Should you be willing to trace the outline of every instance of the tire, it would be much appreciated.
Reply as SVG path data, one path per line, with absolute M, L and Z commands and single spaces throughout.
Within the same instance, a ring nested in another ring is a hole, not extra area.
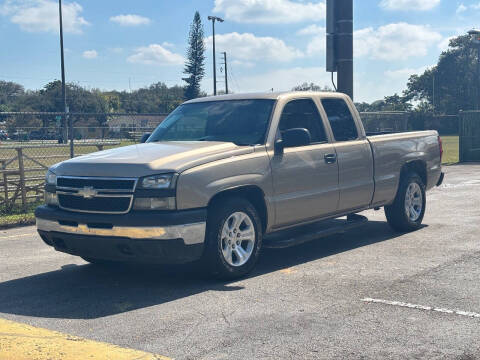
M 202 260 L 203 265 L 209 273 L 220 279 L 234 279 L 242 277 L 249 273 L 253 269 L 257 262 L 260 254 L 262 243 L 262 224 L 257 211 L 251 203 L 244 199 L 236 197 L 218 201 L 212 205 L 208 215 L 204 254 Z M 243 237 L 244 240 L 237 240 Z
M 424 217 L 426 206 L 426 198 L 425 185 L 420 177 L 416 173 L 410 172 L 402 176 L 394 203 L 388 206 L 385 206 L 385 212 L 388 223 L 395 230 L 401 232 L 408 232 L 418 230 L 421 226 Z

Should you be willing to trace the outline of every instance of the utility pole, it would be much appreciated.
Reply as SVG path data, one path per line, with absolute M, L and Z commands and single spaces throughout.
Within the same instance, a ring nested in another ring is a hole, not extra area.
M 213 45 L 213 74 L 214 78 L 213 82 L 214 88 L 214 94 L 216 97 L 217 93 L 217 89 L 216 70 L 216 57 L 215 38 L 215 21 L 223 22 L 225 21 L 221 18 L 214 16 L 208 16 L 208 20 L 211 20 L 212 22 Z
M 224 58 L 225 76 L 225 93 L 228 94 L 229 94 L 228 85 L 228 73 L 227 60 L 227 56 L 226 52 L 223 52 Z
M 337 85 L 338 91 L 347 94 L 353 99 L 353 0 L 327 0 L 327 71 L 333 72 L 337 72 Z
M 60 40 L 61 62 L 61 67 L 62 89 L 62 96 L 64 116 L 63 117 L 63 125 L 64 129 L 62 137 L 65 141 L 69 134 L 70 140 L 70 155 L 72 159 L 74 157 L 73 138 L 73 134 L 72 119 L 68 117 L 68 109 L 66 97 L 65 69 L 64 58 L 63 30 L 62 6 L 62 2 L 63 1 L 59 0 L 59 13 L 60 35 Z M 68 118 L 68 123 L 66 122 Z M 67 125 L 69 130 L 67 130 Z

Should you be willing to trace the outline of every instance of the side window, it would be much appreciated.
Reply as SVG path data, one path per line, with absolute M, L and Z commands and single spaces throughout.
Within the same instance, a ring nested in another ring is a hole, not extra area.
M 354 119 L 352 115 L 348 106 L 343 99 L 323 99 L 322 104 L 327 115 L 334 136 L 337 141 L 345 141 L 354 140 L 358 138 L 358 134 Z
M 281 133 L 289 129 L 296 128 L 305 128 L 311 133 L 311 144 L 327 142 L 327 136 L 318 110 L 314 102 L 310 99 L 300 99 L 291 101 L 285 105 L 280 119 L 279 128 Z

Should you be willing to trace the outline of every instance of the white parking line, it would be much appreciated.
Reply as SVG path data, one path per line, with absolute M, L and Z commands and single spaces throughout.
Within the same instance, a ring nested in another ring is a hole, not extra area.
M 368 303 L 377 303 L 395 306 L 408 308 L 428 311 L 432 311 L 449 314 L 452 314 L 474 318 L 480 318 L 480 313 L 471 312 L 465 311 L 440 308 L 429 306 L 420 305 L 402 302 L 396 301 L 391 301 L 379 299 L 365 298 L 360 301 Z

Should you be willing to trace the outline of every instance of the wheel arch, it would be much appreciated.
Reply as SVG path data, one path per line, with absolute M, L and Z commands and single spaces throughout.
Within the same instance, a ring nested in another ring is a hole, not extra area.
M 244 198 L 250 202 L 254 206 L 258 213 L 262 222 L 262 232 L 265 233 L 268 225 L 268 213 L 267 206 L 265 198 L 265 194 L 261 188 L 255 185 L 244 185 L 223 190 L 212 197 L 208 202 L 207 209 L 213 208 L 216 202 L 226 199 L 234 197 L 239 197 Z
M 413 160 L 404 164 L 401 170 L 400 176 L 400 180 L 402 180 L 409 172 L 413 172 L 417 174 L 421 178 L 424 185 L 427 186 L 428 182 L 427 168 L 427 164 L 422 160 Z

